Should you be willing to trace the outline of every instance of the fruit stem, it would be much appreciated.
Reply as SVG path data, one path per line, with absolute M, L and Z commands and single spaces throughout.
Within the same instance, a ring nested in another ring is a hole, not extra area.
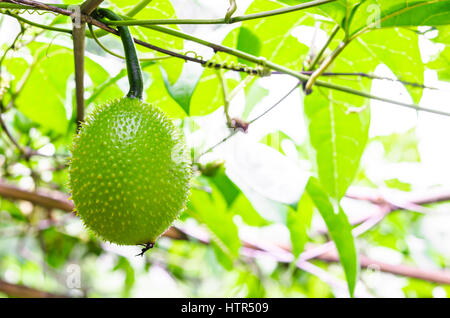
M 127 26 L 118 26 L 118 30 L 123 44 L 125 56 L 130 89 L 127 95 L 128 98 L 135 98 L 142 99 L 143 91 L 143 80 L 141 68 L 139 63 L 133 38 Z M 102 8 L 96 10 L 97 15 L 104 17 L 110 20 L 116 21 L 123 20 L 120 16 L 110 10 Z

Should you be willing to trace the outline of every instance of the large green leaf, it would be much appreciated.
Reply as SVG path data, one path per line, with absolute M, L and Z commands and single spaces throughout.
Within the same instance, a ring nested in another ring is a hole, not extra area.
M 193 93 L 190 110 L 190 116 L 204 116 L 213 112 L 224 105 L 224 101 L 222 88 L 222 84 L 215 70 L 208 68 L 204 70 L 204 71 Z M 237 86 L 238 82 L 234 79 L 225 77 L 225 82 L 227 86 L 227 91 L 230 92 Z
M 445 26 L 441 26 L 434 28 L 438 30 L 438 35 L 430 40 L 434 42 L 445 45 L 439 52 L 439 53 L 434 56 L 431 61 L 426 64 L 426 68 L 427 67 L 436 71 L 438 76 L 439 80 L 446 81 L 450 81 L 450 67 L 449 69 L 450 61 L 450 25 Z
M 57 133 L 63 134 L 67 131 L 68 120 L 65 107 L 66 97 L 67 92 L 66 88 L 69 78 L 73 72 L 73 57 L 69 50 L 59 47 L 54 46 L 49 53 L 46 50 L 36 49 L 35 61 L 30 67 L 30 72 L 20 93 L 16 101 L 16 105 L 21 112 L 28 117 L 45 128 L 53 130 Z M 29 47 L 37 46 L 44 48 L 43 44 L 35 43 L 36 44 Z
M 357 257 L 357 253 L 352 232 L 352 228 L 344 211 L 339 205 L 334 204 L 332 200 L 322 188 L 317 179 L 311 177 L 306 187 L 306 189 L 312 200 L 319 211 L 325 222 L 331 237 L 335 244 L 339 255 L 340 261 L 344 269 L 350 294 L 353 295 L 357 279 L 359 266 Z
M 345 98 L 345 96 L 337 96 L 336 92 L 329 90 L 319 90 L 306 97 L 304 103 L 304 108 L 307 119 L 311 144 L 315 151 L 318 174 L 320 181 L 328 193 L 337 200 L 341 199 L 354 177 L 359 165 L 359 161 L 365 146 L 367 139 L 369 123 L 369 113 L 368 108 L 361 108 L 358 110 L 349 112 L 347 107 L 352 107 L 341 103 L 339 97 Z M 353 98 L 356 102 L 354 104 L 358 105 L 362 102 L 357 100 L 353 95 L 347 96 L 350 106 Z
M 365 98 L 335 90 L 324 89 L 314 86 L 312 94 L 306 96 L 304 100 L 304 110 L 309 132 L 310 142 L 314 150 L 316 167 L 320 182 L 329 194 L 334 198 L 340 200 L 351 183 L 359 166 L 359 162 L 367 140 L 370 117 L 369 100 Z M 376 54 L 368 51 L 371 45 L 358 41 L 352 41 L 341 53 L 327 71 L 328 72 L 372 73 L 380 62 Z M 328 82 L 344 86 L 368 93 L 370 93 L 371 79 L 352 76 L 322 76 L 321 79 Z M 337 39 L 332 45 L 338 44 Z

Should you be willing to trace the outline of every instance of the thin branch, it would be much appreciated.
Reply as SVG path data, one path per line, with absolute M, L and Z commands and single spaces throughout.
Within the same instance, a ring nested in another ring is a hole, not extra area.
M 320 76 L 337 76 L 335 77 L 342 76 L 346 77 L 351 76 L 355 76 L 378 80 L 384 80 L 388 81 L 399 82 L 405 85 L 422 88 L 426 89 L 437 90 L 441 90 L 438 88 L 434 87 L 422 84 L 423 83 L 417 83 L 403 80 L 389 77 L 374 75 L 376 74 L 372 74 L 361 72 L 325 72 Z M 300 73 L 307 75 L 311 75 L 314 71 L 303 71 Z M 274 72 L 271 74 L 279 74 L 281 73 Z
M 265 115 L 277 106 L 285 99 L 294 91 L 300 86 L 301 82 L 300 80 L 288 93 L 287 93 L 279 100 L 273 105 L 261 114 L 255 118 L 250 121 L 249 122 L 250 125 L 252 123 L 259 119 Z
M 226 24 L 230 24 L 250 20 L 257 19 L 289 13 L 326 4 L 337 0 L 317 0 L 297 5 L 290 6 L 274 10 L 240 16 L 233 17 L 228 20 L 226 18 L 216 19 L 164 19 L 142 20 L 127 20 L 118 22 L 114 22 L 110 25 L 140 25 L 144 24 L 148 25 L 153 24 Z M 0 3 L 0 8 L 19 9 L 26 9 L 26 5 L 30 5 L 34 6 L 35 1 L 27 0 L 3 0 L 8 3 Z M 49 5 L 42 3 L 42 5 L 36 7 L 37 10 L 48 10 Z M 59 5 L 51 4 L 51 6 L 60 8 L 61 9 L 66 9 L 69 5 Z M 99 2 L 95 0 L 91 2 Z
M 308 69 L 309 71 L 313 70 L 318 62 L 321 58 L 326 49 L 329 45 L 333 39 L 334 37 L 338 32 L 340 27 L 338 26 L 340 25 L 336 25 L 333 29 L 327 41 L 316 56 L 314 58 L 311 64 Z
M 442 111 L 429 108 L 425 108 L 414 104 L 405 103 L 393 100 L 361 91 L 354 89 L 335 84 L 317 80 L 315 85 L 327 88 L 344 92 L 349 94 L 356 95 L 362 97 L 381 101 L 387 103 L 419 111 L 445 116 L 450 116 L 450 113 Z
M 194 163 L 198 162 L 198 161 L 201 157 L 207 153 L 211 152 L 213 150 L 217 147 L 222 144 L 228 140 L 240 131 L 237 129 L 233 129 L 231 133 L 227 136 L 209 148 L 203 152 L 194 159 Z
M 9 51 L 12 50 L 16 49 L 16 45 L 19 40 L 23 35 L 25 33 L 25 29 L 23 25 L 21 23 L 20 25 L 21 29 L 20 30 L 15 37 L 12 43 L 3 53 L 0 59 L 0 69 Z
M 224 101 L 224 114 L 225 112 L 227 126 L 230 127 L 231 125 L 231 119 L 229 115 L 229 106 L 230 102 L 228 94 L 226 80 L 225 80 L 221 70 L 219 69 L 220 70 L 216 70 L 217 76 L 219 80 L 222 90 L 222 94 Z
M 5 14 L 8 15 L 22 22 L 30 25 L 36 27 L 46 30 L 71 34 L 73 32 L 69 29 L 59 28 L 41 24 L 28 20 L 24 18 L 19 15 L 13 13 L 9 11 L 5 11 L 4 15 Z
M 0 280 L 0 292 L 1 292 L 11 297 L 22 298 L 65 298 L 68 296 L 57 294 L 51 293 L 40 290 L 22 285 L 12 284 L 2 280 Z
M 315 70 L 306 83 L 304 90 L 307 94 L 311 91 L 312 86 L 313 86 L 317 79 L 328 67 L 336 58 L 343 50 L 348 44 L 350 42 L 341 42 L 337 48 L 323 61 L 317 70 Z
M 225 142 L 235 135 L 236 133 L 240 131 L 240 129 L 233 129 L 231 133 L 227 136 L 203 152 L 195 158 L 194 162 L 197 162 L 201 157 L 207 153 L 211 152 L 213 150 L 217 147 Z M 271 107 L 255 118 L 247 123 L 247 126 L 259 119 L 265 115 L 274 108 L 278 105 L 294 91 L 299 86 L 301 82 L 297 83 L 292 89 L 273 105 Z M 229 117 L 230 116 L 227 116 L 227 121 Z
M 225 23 L 230 23 L 231 19 L 232 16 L 237 9 L 236 0 L 229 0 L 230 4 L 229 8 L 228 8 L 224 19 Z

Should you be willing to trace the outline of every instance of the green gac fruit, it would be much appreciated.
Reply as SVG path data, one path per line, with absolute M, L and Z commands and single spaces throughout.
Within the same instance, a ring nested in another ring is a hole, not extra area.
M 191 170 L 184 141 L 172 123 L 160 109 L 135 99 L 125 97 L 99 107 L 94 112 L 83 125 L 79 133 L 74 139 L 72 150 L 72 157 L 69 170 L 69 183 L 77 212 L 87 227 L 104 240 L 123 245 L 151 244 L 171 225 L 185 206 L 189 193 Z

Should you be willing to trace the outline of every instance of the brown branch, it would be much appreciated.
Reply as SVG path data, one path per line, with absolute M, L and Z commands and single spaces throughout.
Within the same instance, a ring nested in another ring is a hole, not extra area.
M 432 190 L 430 191 L 417 193 L 413 192 L 402 192 L 398 191 L 400 197 L 401 194 L 403 201 L 408 201 L 408 202 L 420 205 L 435 203 L 437 202 L 450 201 L 450 189 L 440 189 L 438 190 Z M 367 188 L 351 187 L 347 193 L 346 192 L 346 197 L 358 200 L 368 201 L 375 204 L 388 203 L 384 197 L 375 189 Z
M 69 201 L 67 196 L 59 192 L 53 195 L 47 194 L 40 192 L 32 192 L 24 190 L 12 185 L 7 184 L 3 181 L 0 180 L 0 196 L 15 200 L 21 200 L 28 201 L 36 205 L 52 209 L 59 209 L 68 212 L 72 212 L 74 208 L 72 201 Z
M 50 293 L 33 288 L 22 285 L 12 284 L 2 280 L 0 280 L 0 292 L 1 292 L 11 297 L 24 298 L 67 298 L 67 296 L 63 295 L 56 294 Z
M 76 96 L 77 113 L 76 118 L 77 127 L 79 130 L 84 119 L 85 102 L 84 99 L 84 70 L 85 58 L 84 60 L 85 52 L 85 35 L 86 23 L 81 21 L 76 21 L 77 17 L 74 18 L 72 31 L 73 39 L 75 70 Z M 86 15 L 90 15 L 104 0 L 87 0 L 80 5 L 80 13 Z

